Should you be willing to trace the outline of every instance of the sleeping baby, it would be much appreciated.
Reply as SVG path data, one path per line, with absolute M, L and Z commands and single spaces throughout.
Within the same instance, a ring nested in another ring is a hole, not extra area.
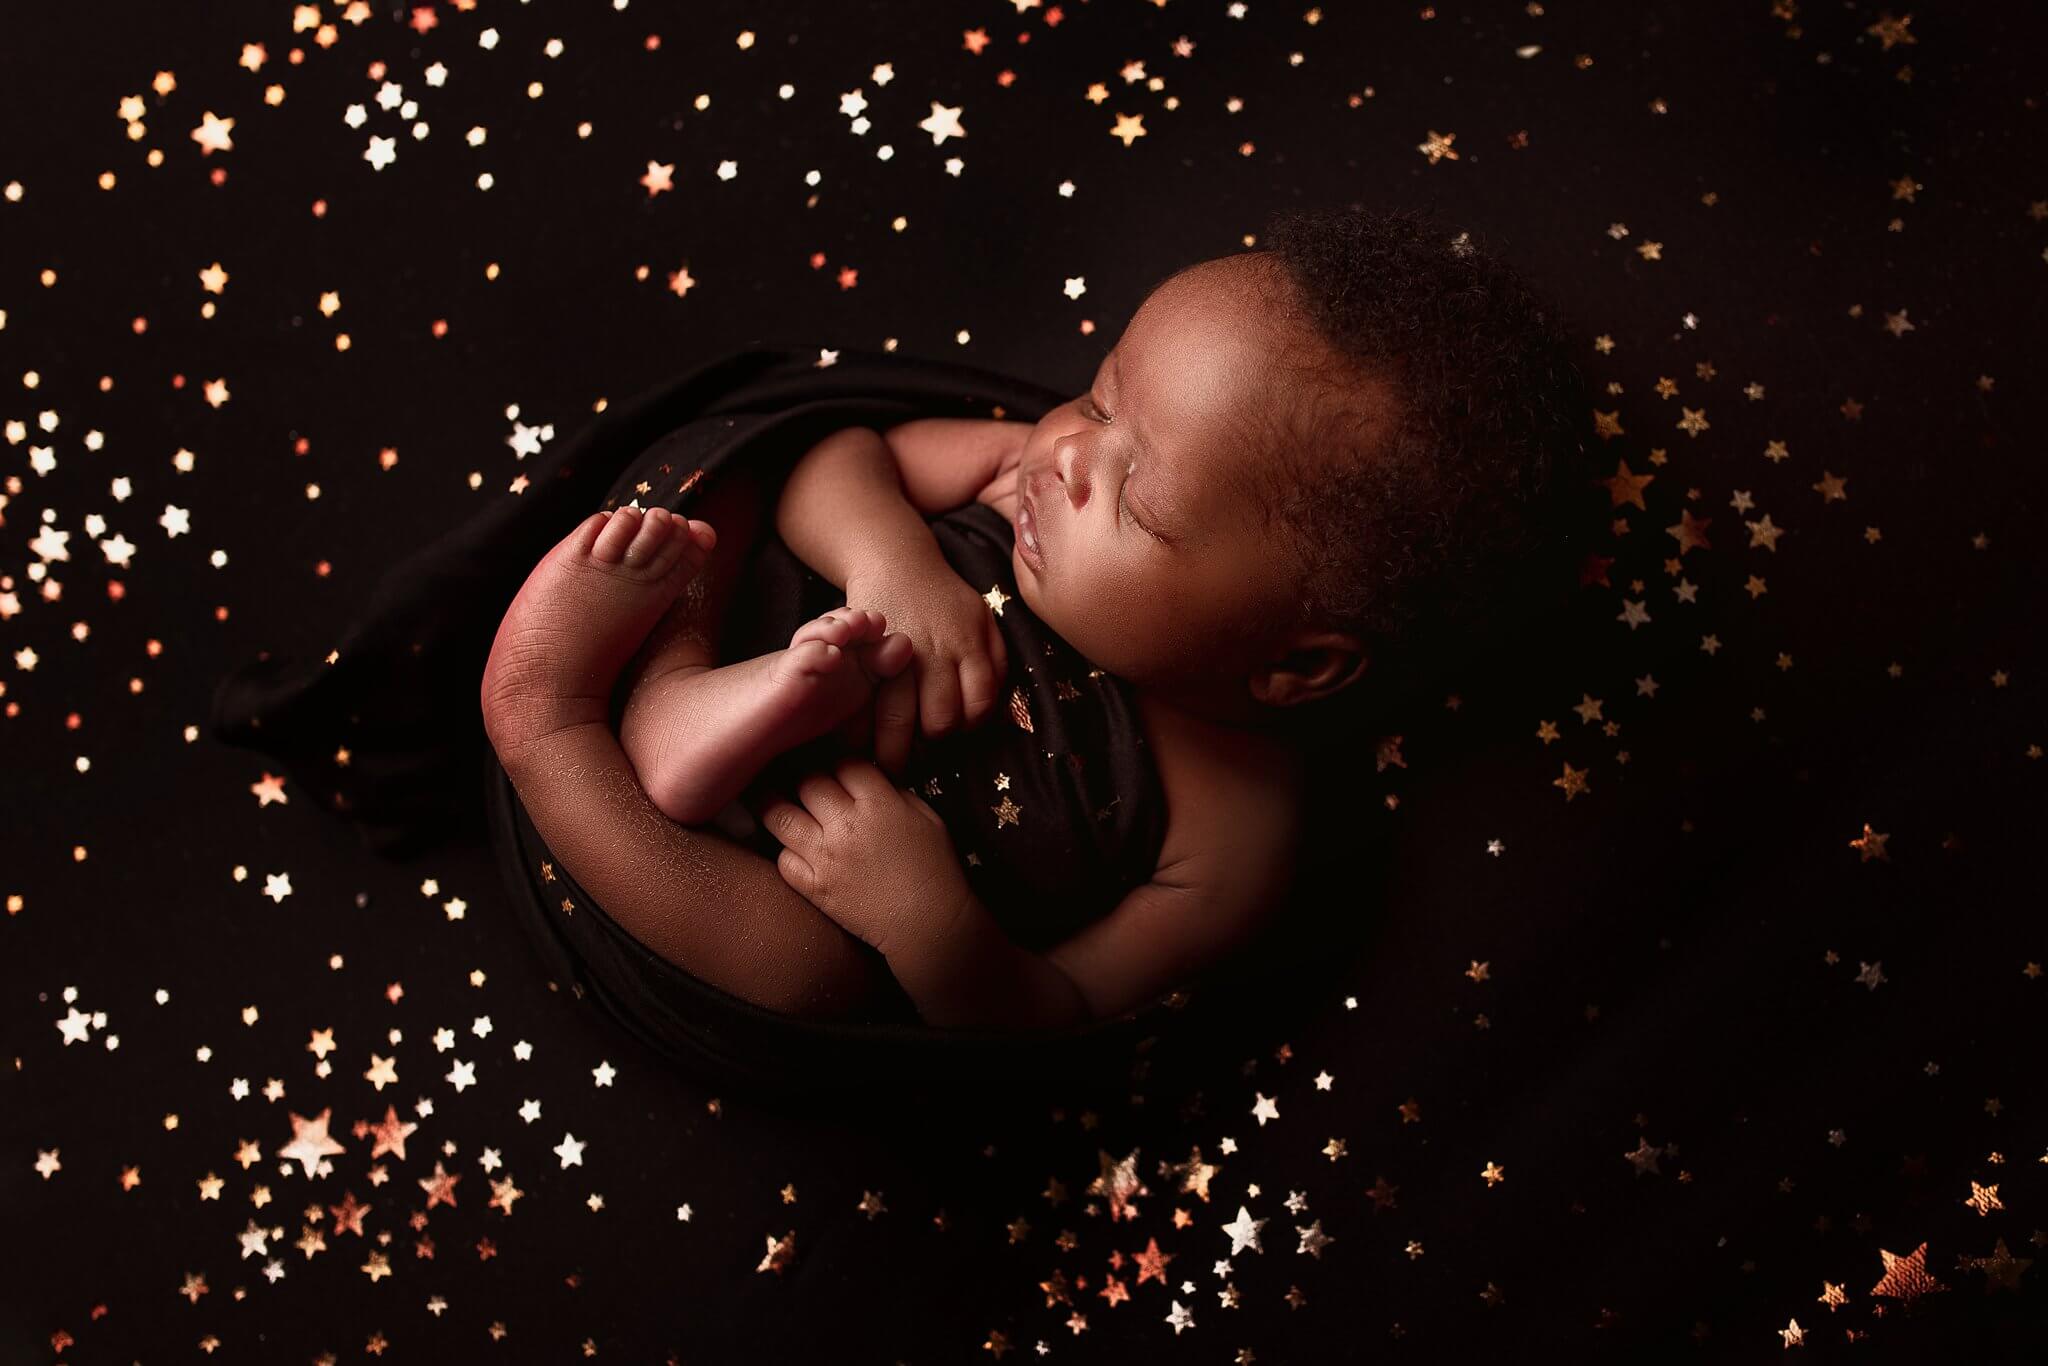
M 676 824 L 772 833 L 788 887 L 882 956 L 929 1026 L 1050 1028 L 1128 1013 L 1197 978 L 1255 940 L 1292 899 L 1310 754 L 1377 724 L 1561 582 L 1568 497 L 1581 488 L 1585 401 L 1557 316 L 1500 262 L 1418 214 L 1282 212 L 1259 249 L 1195 264 L 1157 285 L 1100 362 L 1088 391 L 1031 422 L 934 418 L 836 431 L 809 449 L 755 513 L 706 501 L 712 521 L 630 506 L 590 516 L 536 567 L 504 618 L 483 683 L 486 728 L 524 802 L 546 801 L 547 766 L 513 761 L 551 728 L 617 719 L 618 740 L 648 801 Z M 905 778 L 914 761 L 1000 716 L 1029 660 L 1010 659 L 1000 618 L 1007 594 L 955 573 L 927 520 L 963 506 L 987 508 L 1006 536 L 1014 598 L 1089 665 L 1127 686 L 1164 807 L 1155 866 L 1105 913 L 1037 952 L 998 928 L 962 870 L 961 838 Z M 804 622 L 783 647 L 728 662 L 717 657 L 735 567 L 765 516 L 791 552 L 845 602 Z M 757 957 L 715 985 L 759 1001 L 799 966 Z M 790 786 L 766 783 L 777 759 L 837 753 Z

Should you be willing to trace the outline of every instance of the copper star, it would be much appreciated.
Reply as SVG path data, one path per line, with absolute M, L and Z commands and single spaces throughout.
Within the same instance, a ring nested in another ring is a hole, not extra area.
M 452 1207 L 456 1204 L 453 1193 L 455 1185 L 461 1179 L 461 1175 L 446 1173 L 441 1162 L 436 1160 L 432 1177 L 420 1179 L 418 1184 L 428 1194 L 427 1209 L 431 1210 L 438 1204 L 446 1204 Z
M 1880 1248 L 1880 1254 L 1885 1267 L 1885 1274 L 1869 1293 L 1875 1296 L 1892 1297 L 1909 1304 L 1922 1295 L 1949 1289 L 1926 1271 L 1925 1260 L 1927 1243 L 1923 1241 L 1912 1253 L 1902 1257 Z
M 365 1233 L 361 1222 L 371 1207 L 357 1202 L 352 1192 L 345 1192 L 342 1205 L 327 1207 L 335 1219 L 333 1231 L 337 1233 L 350 1232 L 360 1237 Z

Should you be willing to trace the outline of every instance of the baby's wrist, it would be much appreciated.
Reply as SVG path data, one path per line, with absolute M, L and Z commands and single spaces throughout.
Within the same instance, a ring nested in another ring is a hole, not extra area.
M 848 557 L 846 581 L 836 586 L 849 590 L 860 581 L 876 582 L 907 577 L 924 577 L 936 571 L 950 569 L 929 526 L 920 517 L 915 528 L 905 525 L 871 528 Z

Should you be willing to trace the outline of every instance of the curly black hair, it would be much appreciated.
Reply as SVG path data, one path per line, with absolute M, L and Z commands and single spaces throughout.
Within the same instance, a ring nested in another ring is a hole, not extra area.
M 1275 211 L 1251 263 L 1269 268 L 1249 273 L 1260 303 L 1298 323 L 1275 367 L 1301 382 L 1302 401 L 1252 418 L 1269 458 L 1252 467 L 1253 501 L 1292 552 L 1301 586 L 1293 628 L 1306 625 L 1352 632 L 1365 644 L 1369 663 L 1362 677 L 1333 695 L 1276 711 L 1274 727 L 1321 735 L 1362 733 L 1451 676 L 1475 655 L 1513 639 L 1566 602 L 1579 555 L 1591 409 L 1585 379 L 1570 359 L 1572 340 L 1558 309 L 1464 231 L 1453 231 L 1422 210 L 1375 212 L 1357 207 Z

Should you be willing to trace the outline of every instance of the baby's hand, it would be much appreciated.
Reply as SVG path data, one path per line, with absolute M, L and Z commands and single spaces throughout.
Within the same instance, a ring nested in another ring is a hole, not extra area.
M 963 724 L 976 727 L 992 711 L 1008 672 L 1006 644 L 986 600 L 942 561 L 879 559 L 850 573 L 845 588 L 849 607 L 877 609 L 885 616 L 890 632 L 907 635 L 914 650 L 914 665 L 878 684 L 874 699 L 874 754 L 876 764 L 897 778 L 905 768 L 921 716 L 924 736 L 933 739 Z

